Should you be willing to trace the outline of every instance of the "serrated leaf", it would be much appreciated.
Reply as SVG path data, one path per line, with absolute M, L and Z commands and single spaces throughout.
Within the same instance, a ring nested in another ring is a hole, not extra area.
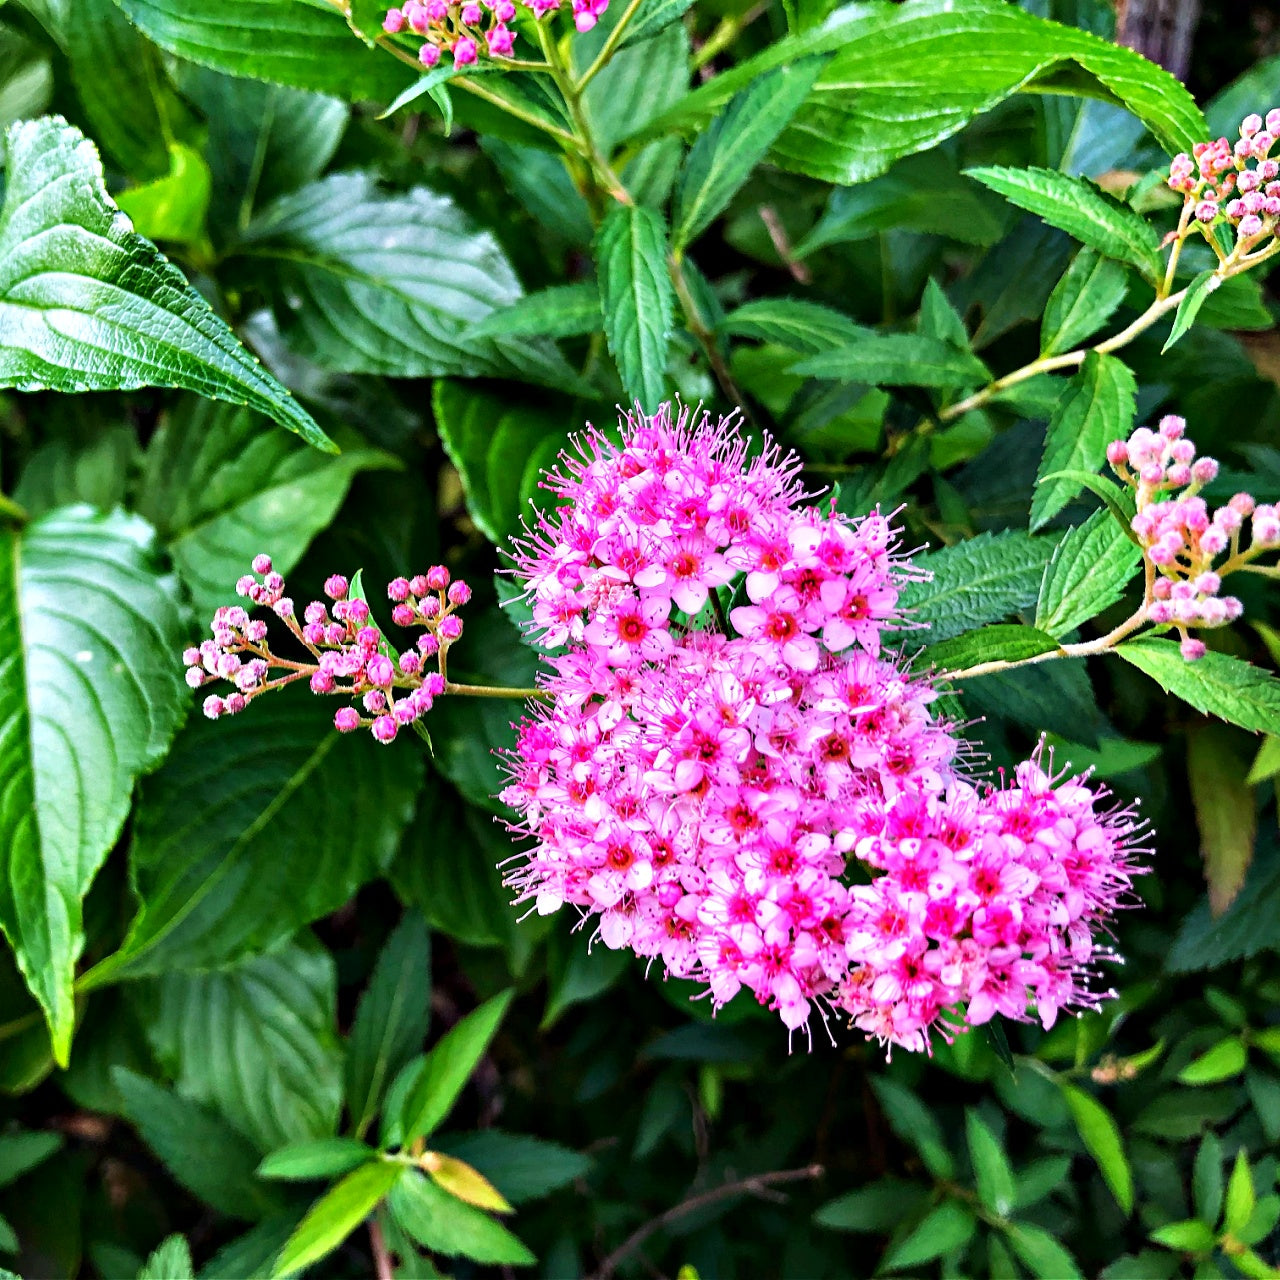
M 971 1209 L 950 1198 L 933 1209 L 904 1237 L 889 1248 L 880 1262 L 880 1269 L 891 1271 L 913 1268 L 964 1247 L 974 1235 L 978 1222 Z
M 871 331 L 834 309 L 802 299 L 784 298 L 762 298 L 746 303 L 728 314 L 718 327 L 721 333 L 773 343 L 797 351 L 814 354 L 848 345 Z
M 1246 758 L 1241 749 L 1249 741 L 1235 731 L 1213 722 L 1201 722 L 1188 729 L 1187 767 L 1211 909 L 1214 915 L 1221 915 L 1239 893 L 1253 856 L 1257 825 L 1256 807 L 1250 786 L 1244 779 Z
M 375 1150 L 357 1139 L 346 1137 L 329 1137 L 287 1145 L 270 1153 L 257 1168 L 257 1176 L 273 1180 L 298 1181 L 326 1179 L 344 1174 L 374 1159 L 377 1154 Z
M 623 47 L 650 37 L 677 21 L 692 6 L 693 0 L 641 0 L 622 41 Z
M 1223 280 L 1216 270 L 1208 269 L 1201 273 L 1192 281 L 1178 306 L 1170 334 L 1161 350 L 1162 354 L 1170 349 L 1190 328 L 1204 304 L 1220 286 Z
M 677 184 L 672 219 L 672 246 L 677 253 L 700 235 L 725 208 L 802 104 L 824 62 L 816 57 L 776 68 L 762 75 L 739 94 L 699 137 L 686 159 Z
M 590 1157 L 561 1145 L 523 1134 L 509 1134 L 493 1128 L 473 1133 L 440 1135 L 436 1142 L 438 1149 L 466 1161 L 486 1175 L 512 1204 L 519 1204 L 546 1196 L 586 1175 L 592 1164 Z
M 172 1235 L 162 1242 L 148 1258 L 143 1267 L 138 1273 L 136 1280 L 194 1280 L 195 1275 L 189 1245 L 182 1235 Z
M 1118 309 L 1126 294 L 1128 277 L 1125 268 L 1118 262 L 1086 247 L 1078 253 L 1048 299 L 1041 326 L 1041 354 L 1047 356 L 1064 353 L 1098 331 Z
M 329 1254 L 365 1221 L 405 1172 L 402 1165 L 391 1161 L 375 1160 L 349 1173 L 316 1202 L 301 1221 L 276 1260 L 272 1273 L 272 1277 L 284 1277 L 305 1269 Z
M 554 338 L 581 336 L 599 332 L 603 325 L 598 287 L 592 282 L 551 287 L 526 296 L 500 309 L 492 312 L 467 332 L 470 337 L 521 337 L 540 336 Z
M 1243 888 L 1227 911 L 1218 918 L 1213 917 L 1206 897 L 1185 919 L 1169 950 L 1165 965 L 1173 972 L 1192 972 L 1209 969 L 1252 956 L 1266 950 L 1280 950 L 1280 860 L 1273 846 L 1264 845 L 1249 868 Z
M 857 1233 L 886 1234 L 906 1218 L 916 1212 L 925 1199 L 926 1191 L 921 1184 L 892 1177 L 886 1177 L 833 1199 L 819 1208 L 813 1215 L 814 1223 L 827 1229 Z
M 1064 1085 L 1062 1091 L 1082 1141 L 1096 1162 L 1104 1181 L 1122 1212 L 1127 1216 L 1132 1213 L 1134 1201 L 1133 1177 L 1118 1125 L 1109 1111 L 1091 1095 L 1074 1086 Z
M 1035 626 L 1059 639 L 1104 611 L 1119 600 L 1141 564 L 1140 549 L 1108 511 L 1098 511 L 1083 523 L 1070 529 L 1058 545 L 1046 570 L 1036 607 Z
M 994 624 L 973 630 L 922 650 L 916 663 L 926 663 L 934 667 L 944 679 L 947 673 L 994 661 L 1020 662 L 1058 650 L 1059 646 L 1054 637 L 1034 628 L 1019 624 Z
M 436 1185 L 461 1201 L 478 1208 L 501 1213 L 513 1213 L 512 1206 L 490 1182 L 472 1166 L 457 1157 L 437 1151 L 426 1151 L 420 1159 L 421 1165 Z
M 1084 179 L 1072 177 L 1057 170 L 1035 167 L 1021 168 L 989 167 L 964 170 L 966 175 L 998 193 L 1017 206 L 1035 214 L 1101 254 L 1133 266 L 1148 280 L 1154 281 L 1162 271 L 1157 232 L 1147 220 Z
M 927 638 L 933 642 L 947 640 L 974 627 L 1000 620 L 1034 605 L 1047 562 L 1053 550 L 1049 539 L 1036 539 L 1023 532 L 1011 531 L 993 535 L 988 533 L 915 558 L 914 567 L 930 572 L 931 580 L 906 583 L 899 601 L 911 620 L 928 624 Z
M 80 903 L 119 834 L 129 809 L 136 778 L 159 765 L 185 712 L 187 700 L 173 656 L 183 638 L 174 580 L 161 576 L 153 552 L 152 530 L 142 520 L 119 512 L 104 517 L 83 506 L 52 511 L 19 531 L 0 530 L 0 778 L 0 841 L 4 870 L 0 901 L 0 923 L 23 973 L 46 1014 L 59 1063 L 66 1064 L 74 1021 L 72 982 L 85 939 Z
M 504 1227 L 479 1210 L 453 1197 L 416 1171 L 410 1171 L 395 1186 L 390 1195 L 390 1210 L 401 1228 L 424 1248 L 447 1257 L 463 1257 L 493 1265 L 533 1265 L 536 1260 L 534 1255 Z
M 1131 491 L 1120 488 L 1115 482 L 1093 472 L 1076 469 L 1067 469 L 1050 473 L 1043 478 L 1044 482 L 1063 481 L 1073 486 L 1093 493 L 1102 500 L 1105 507 L 1129 539 L 1138 545 L 1136 537 L 1132 532 L 1131 523 L 1136 510 L 1136 501 Z
M 7 182 L 0 224 L 0 384 L 26 391 L 49 389 L 60 391 L 127 390 L 147 386 L 180 388 L 255 408 L 320 448 L 333 449 L 327 437 L 276 379 L 264 370 L 202 298 L 148 240 L 137 234 L 107 195 L 98 153 L 81 133 L 56 116 L 13 125 L 7 133 Z
M 980 1199 L 987 1208 L 1001 1216 L 1006 1216 L 1015 1205 L 1016 1191 L 1013 1172 L 999 1140 L 974 1109 L 970 1108 L 966 1110 L 966 1138 Z
M 637 400 L 646 412 L 654 412 L 665 397 L 667 355 L 674 317 L 674 291 L 668 274 L 666 232 L 660 213 L 643 207 L 619 205 L 608 214 L 598 230 L 595 243 L 605 333 L 627 395 Z
M 1068 504 L 1078 491 L 1078 487 L 1058 472 L 1077 470 L 1093 473 L 1104 463 L 1106 447 L 1113 440 L 1128 437 L 1135 417 L 1136 382 L 1132 373 L 1117 357 L 1090 352 L 1060 399 L 1049 422 L 1031 510 L 1031 529 L 1039 529 Z
M 943 389 L 966 388 L 990 381 L 991 372 L 978 357 L 949 343 L 919 334 L 869 333 L 846 345 L 810 356 L 790 367 L 793 373 L 877 386 L 916 386 Z

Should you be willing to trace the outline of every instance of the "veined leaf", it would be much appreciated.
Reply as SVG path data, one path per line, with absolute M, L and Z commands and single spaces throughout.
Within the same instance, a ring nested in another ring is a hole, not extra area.
M 947 389 L 971 387 L 991 380 L 991 372 L 983 362 L 971 353 L 946 342 L 919 334 L 869 333 L 846 345 L 810 356 L 792 366 L 792 373 L 877 386 L 905 385 Z
M 378 1153 L 363 1142 L 347 1137 L 330 1137 L 286 1145 L 274 1151 L 263 1160 L 257 1171 L 258 1176 L 274 1180 L 299 1181 L 326 1179 L 344 1174 L 374 1159 Z
M 969 1107 L 966 1111 L 966 1137 L 979 1195 L 984 1205 L 998 1215 L 1007 1216 L 1014 1206 L 1016 1189 L 1013 1171 L 999 1140 L 974 1109 Z
M 317 447 L 333 449 L 326 436 L 283 387 L 240 344 L 227 326 L 147 240 L 136 234 L 106 193 L 100 160 L 90 141 L 57 117 L 14 125 L 7 134 L 7 183 L 0 218 L 0 385 L 25 390 L 127 390 L 145 386 L 181 387 L 211 398 L 247 405 L 270 416 Z
M 1140 550 L 1108 511 L 1098 511 L 1082 524 L 1069 530 L 1058 545 L 1046 570 L 1036 607 L 1036 626 L 1059 639 L 1118 601 L 1142 562 Z
M 189 1245 L 182 1235 L 173 1235 L 164 1240 L 148 1258 L 135 1280 L 194 1280 L 195 1275 Z
M 1206 270 L 1198 275 L 1187 287 L 1187 291 L 1178 306 L 1171 332 L 1162 349 L 1162 354 L 1170 349 L 1186 332 L 1194 322 L 1202 307 L 1223 282 L 1223 277 L 1213 270 Z
M 600 331 L 603 323 L 598 287 L 592 282 L 551 287 L 526 296 L 491 313 L 468 331 L 468 337 L 522 337 L 537 336 L 560 338 L 592 334 Z
M 537 1259 L 514 1235 L 479 1209 L 456 1198 L 416 1171 L 408 1171 L 391 1192 L 390 1207 L 394 1217 L 404 1231 L 426 1249 L 447 1257 L 464 1257 L 493 1265 L 533 1265 Z
M 622 40 L 623 47 L 654 35 L 675 22 L 692 6 L 693 0 L 642 0 Z
M 965 1246 L 976 1232 L 977 1220 L 972 1210 L 953 1199 L 947 1199 L 933 1209 L 902 1239 L 888 1249 L 880 1263 L 882 1270 L 893 1271 L 914 1268 Z
M 1125 297 L 1128 280 L 1126 269 L 1118 262 L 1086 247 L 1077 254 L 1048 299 L 1041 326 L 1041 353 L 1046 356 L 1061 354 L 1095 333 L 1110 319 Z
M 719 327 L 722 333 L 773 343 L 797 351 L 814 354 L 847 346 L 870 334 L 870 330 L 831 308 L 805 300 L 788 298 L 762 298 L 746 303 L 728 314 Z
M 1187 766 L 1212 914 L 1221 916 L 1240 891 L 1253 856 L 1257 827 L 1257 813 L 1252 790 L 1246 779 L 1248 739 L 1226 726 L 1210 721 L 1193 725 L 1188 732 Z
M 1274 847 L 1263 845 L 1246 873 L 1245 885 L 1226 912 L 1215 919 L 1206 898 L 1188 915 L 1169 950 L 1166 963 L 1169 970 L 1176 973 L 1194 972 L 1214 968 L 1270 950 L 1280 950 L 1280 859 Z
M 926 663 L 936 668 L 944 677 L 946 673 L 993 661 L 1019 662 L 1055 651 L 1060 647 L 1054 637 L 1034 628 L 1017 624 L 996 624 L 978 628 L 923 650 L 917 659 L 917 665 Z
M 1074 1086 L 1064 1085 L 1063 1095 L 1084 1144 L 1094 1158 L 1105 1182 L 1123 1213 L 1127 1216 L 1133 1211 L 1134 1193 L 1132 1173 L 1125 1151 L 1119 1127 L 1110 1112 L 1089 1094 Z

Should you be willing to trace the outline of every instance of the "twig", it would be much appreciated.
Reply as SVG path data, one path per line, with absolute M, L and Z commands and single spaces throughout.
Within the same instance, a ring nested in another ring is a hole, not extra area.
M 375 1216 L 369 1218 L 368 1231 L 375 1268 L 376 1280 L 395 1280 L 395 1270 L 393 1260 L 387 1247 L 380 1223 Z

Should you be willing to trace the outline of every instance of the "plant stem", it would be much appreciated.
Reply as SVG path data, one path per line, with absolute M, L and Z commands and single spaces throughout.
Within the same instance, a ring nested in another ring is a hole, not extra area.
M 29 513 L 19 503 L 0 492 L 0 519 L 7 520 L 19 524 L 27 524 L 30 519 Z
M 619 19 L 597 56 L 577 81 L 573 88 L 579 96 L 585 88 L 600 70 L 608 63 L 619 44 L 628 26 L 644 0 L 630 0 L 628 6 Z
M 480 685 L 462 684 L 446 682 L 445 694 L 465 696 L 493 698 L 548 699 L 552 696 L 547 690 L 537 687 L 524 688 Z
M 668 271 L 677 297 L 681 305 L 690 332 L 702 349 L 710 367 L 722 390 L 731 403 L 739 407 L 750 417 L 746 401 L 718 347 L 713 331 L 706 324 L 694 298 L 684 271 L 682 258 L 673 253 L 668 255 Z

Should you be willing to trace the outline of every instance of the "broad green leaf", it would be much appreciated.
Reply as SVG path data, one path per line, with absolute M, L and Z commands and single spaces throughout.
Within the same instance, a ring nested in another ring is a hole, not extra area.
M 1070 529 L 1058 545 L 1046 570 L 1036 607 L 1035 626 L 1059 639 L 1116 603 L 1140 566 L 1141 551 L 1108 511 L 1098 511 L 1083 523 Z
M 592 1163 L 588 1156 L 558 1144 L 523 1134 L 509 1134 L 496 1129 L 487 1129 L 476 1133 L 442 1135 L 433 1141 L 433 1147 L 467 1162 L 490 1179 L 510 1202 L 517 1205 L 546 1196 L 586 1175 Z
M 13 123 L 44 114 L 50 107 L 54 89 L 54 79 L 49 50 L 10 26 L 0 26 L 0 164 L 5 162 L 5 141 L 2 133 Z
M 1205 1085 L 1216 1084 L 1239 1075 L 1247 1064 L 1247 1051 L 1243 1042 L 1235 1036 L 1222 1039 L 1191 1062 L 1179 1072 L 1177 1078 L 1180 1083 L 1190 1085 Z
M 626 393 L 651 414 L 666 397 L 666 361 L 673 323 L 674 291 L 668 272 L 666 234 L 661 215 L 645 207 L 618 205 L 608 214 L 598 230 L 595 243 L 605 333 Z
M 402 1176 L 405 1167 L 392 1161 L 375 1160 L 348 1174 L 313 1205 L 289 1239 L 276 1261 L 272 1273 L 272 1277 L 283 1277 L 311 1266 L 334 1250 L 365 1221 Z
M 591 948 L 580 935 L 567 935 L 556 929 L 548 938 L 547 971 L 548 982 L 547 1005 L 539 1029 L 544 1032 L 552 1026 L 566 1010 L 576 1004 L 595 999 L 618 984 L 629 967 L 630 956 L 625 949 L 614 950 L 598 945 Z
M 672 245 L 677 254 L 701 234 L 728 205 L 806 98 L 823 63 L 816 57 L 770 70 L 737 95 L 699 138 L 686 158 L 676 189 L 672 218 Z
M 72 982 L 85 939 L 80 903 L 118 836 L 129 810 L 136 778 L 161 763 L 189 701 L 174 657 L 183 638 L 174 580 L 161 576 L 152 549 L 152 531 L 141 519 L 119 513 L 103 517 L 83 506 L 52 511 L 19 531 L 0 530 L 0 778 L 0 843 L 4 864 L 0 902 L 0 924 L 31 989 L 45 1011 L 59 1064 L 66 1065 L 74 1021 Z
M 8 178 L 0 221 L 0 383 L 23 390 L 127 390 L 145 386 L 185 388 L 210 398 L 248 405 L 269 416 L 318 447 L 332 449 L 327 438 L 280 384 L 242 347 L 228 327 L 147 240 L 136 234 L 106 193 L 99 157 L 89 140 L 58 117 L 14 125 L 7 134 Z
M 580 283 L 551 287 L 523 297 L 499 310 L 495 310 L 468 331 L 468 337 L 522 337 L 537 336 L 560 338 L 587 335 L 601 331 L 603 321 L 601 313 L 599 288 L 593 283 Z
M 154 522 L 192 599 L 203 627 L 216 607 L 234 601 L 234 585 L 258 552 L 270 553 L 276 572 L 290 573 L 314 538 L 336 515 L 358 471 L 399 466 L 393 456 L 351 440 L 340 455 L 331 457 L 306 448 L 246 410 L 210 404 L 191 397 L 166 413 L 144 456 L 142 481 L 136 500 L 137 509 Z
M 136 231 L 152 240 L 172 242 L 184 246 L 199 246 L 207 240 L 206 223 L 212 184 L 209 168 L 200 153 L 186 146 L 175 144 L 170 150 L 170 170 L 166 175 L 121 193 L 118 198 L 119 207 L 133 222 Z
M 46 1160 L 63 1146 L 62 1135 L 48 1130 L 10 1133 L 0 1137 L 0 1187 L 7 1187 Z
M 1192 281 L 1177 308 L 1171 332 L 1162 349 L 1162 354 L 1170 349 L 1186 332 L 1194 322 L 1202 307 L 1223 282 L 1223 278 L 1215 270 L 1209 269 L 1201 273 Z
M 471 325 L 522 297 L 522 289 L 503 250 L 491 233 L 479 230 L 451 198 L 419 186 L 398 194 L 383 193 L 370 173 L 342 173 L 329 176 L 282 197 L 256 215 L 232 251 L 235 266 L 254 286 L 268 290 L 281 333 L 296 352 L 332 371 L 402 377 L 473 376 L 498 373 L 563 385 L 573 371 L 547 342 L 470 338 Z
M 1125 298 L 1128 280 L 1127 272 L 1121 264 L 1086 247 L 1077 254 L 1048 299 L 1041 326 L 1041 355 L 1050 356 L 1064 353 L 1095 333 L 1110 319 Z
M 287 1145 L 274 1151 L 263 1160 L 257 1170 L 258 1176 L 274 1180 L 301 1181 L 337 1177 L 373 1159 L 377 1154 L 375 1150 L 359 1140 L 347 1137 L 330 1137 Z
M 846 345 L 812 355 L 792 366 L 792 372 L 809 376 L 877 386 L 903 385 L 947 389 L 967 388 L 990 381 L 991 373 L 984 363 L 971 353 L 943 341 L 918 334 L 869 333 Z
M 1245 781 L 1247 786 L 1255 787 L 1280 774 L 1280 735 L 1267 735 L 1259 748 Z
M 386 870 L 409 818 L 423 765 L 418 752 L 377 745 L 367 734 L 341 735 L 332 729 L 333 704 L 291 688 L 256 701 L 239 716 L 214 723 L 196 715 L 180 735 L 164 767 L 148 785 L 137 812 L 132 850 L 133 877 L 141 905 L 120 952 L 101 964 L 95 980 L 213 967 L 271 948 L 309 922 L 337 909 L 362 885 Z
M 111 1073 L 121 1096 L 127 1118 L 135 1125 L 144 1141 L 179 1184 L 220 1213 L 250 1221 L 262 1218 L 282 1207 L 277 1190 L 258 1181 L 253 1174 L 260 1158 L 255 1149 L 224 1121 L 211 1112 L 144 1077 L 122 1067 L 114 1067 Z
M 115 0 L 128 18 L 151 40 L 165 50 L 196 63 L 234 75 L 333 94 L 351 101 L 391 99 L 414 74 L 380 51 L 370 50 L 354 37 L 339 12 L 322 5 L 311 5 L 293 0 L 220 0 L 215 8 L 182 0 Z
M 1210 1225 L 1218 1223 L 1224 1196 L 1223 1153 L 1221 1142 L 1215 1133 L 1207 1133 L 1202 1140 L 1196 1154 L 1193 1169 L 1193 1192 L 1196 1214 L 1203 1221 Z
M 493 1265 L 534 1265 L 536 1257 L 507 1229 L 478 1209 L 455 1198 L 416 1171 L 410 1171 L 392 1188 L 389 1204 L 393 1216 L 404 1231 L 426 1249 L 446 1257 L 463 1257 Z
M 1070 470 L 1096 471 L 1104 462 L 1106 446 L 1115 439 L 1127 438 L 1135 417 L 1136 382 L 1132 373 L 1117 357 L 1090 352 L 1058 403 L 1049 423 L 1031 511 L 1031 527 L 1038 530 L 1072 500 L 1080 487 L 1064 477 L 1051 478 L 1057 473 Z
M 531 516 L 530 499 L 546 504 L 548 496 L 539 486 L 543 471 L 551 467 L 569 443 L 569 425 L 564 415 L 458 382 L 441 380 L 432 389 L 433 411 L 444 448 L 460 475 L 472 520 L 491 541 L 501 545 L 521 530 L 522 520 Z
M 1095 1160 L 1105 1182 L 1123 1213 L 1127 1216 L 1132 1212 L 1134 1201 L 1133 1177 L 1125 1151 L 1119 1127 L 1110 1112 L 1091 1095 L 1074 1086 L 1063 1085 L 1063 1094 L 1083 1143 Z
M 1155 281 L 1161 271 L 1159 238 L 1154 228 L 1146 219 L 1087 181 L 1055 170 L 1035 167 L 1024 168 L 992 167 L 965 170 L 966 175 L 995 191 L 1019 207 L 1037 215 L 1100 254 L 1135 267 L 1146 279 Z
M 993 535 L 988 533 L 915 558 L 914 568 L 929 571 L 930 579 L 906 583 L 899 601 L 911 620 L 928 624 L 927 638 L 932 642 L 947 640 L 977 626 L 996 621 L 1034 606 L 1047 561 L 1053 549 L 1049 539 L 1038 539 L 1016 530 Z
M 922 1264 L 964 1247 L 974 1235 L 978 1222 L 972 1210 L 955 1200 L 947 1199 L 931 1211 L 903 1238 L 890 1247 L 881 1260 L 879 1269 L 890 1271 L 918 1268 Z
M 491 999 L 457 1023 L 429 1052 L 411 1083 L 404 1102 L 401 1144 L 407 1146 L 422 1137 L 429 1137 L 449 1113 L 495 1034 L 514 994 L 509 990 Z
M 386 1088 L 409 1059 L 420 1050 L 430 1022 L 431 960 L 430 936 L 424 918 L 410 909 L 385 944 L 358 1007 L 350 1035 L 346 1068 L 346 1098 L 354 1132 L 362 1138 L 380 1107 Z
M 623 47 L 650 37 L 677 21 L 692 6 L 693 0 L 641 0 L 621 43 Z
M 1203 721 L 1188 728 L 1187 767 L 1198 830 L 1211 911 L 1220 916 L 1239 893 L 1252 858 L 1257 830 L 1257 812 L 1251 787 L 1245 779 L 1248 740 L 1237 731 L 1212 721 Z
M 1017 724 L 1035 738 L 1046 732 L 1072 737 L 1088 746 L 1095 746 L 1101 713 L 1083 658 L 1060 658 L 1045 663 L 989 674 L 966 685 L 963 691 L 966 709 L 976 715 Z
M 1016 1193 L 1014 1175 L 1000 1141 L 975 1110 L 970 1108 L 966 1110 L 966 1130 L 967 1144 L 980 1198 L 986 1207 L 1000 1216 L 1006 1216 L 1014 1206 Z
M 1225 1198 L 1223 1226 L 1228 1233 L 1238 1236 L 1242 1232 L 1253 1213 L 1256 1201 L 1253 1179 L 1247 1153 L 1244 1149 L 1239 1149 L 1228 1182 Z
M 924 1185 L 892 1177 L 887 1177 L 830 1200 L 813 1214 L 814 1224 L 833 1230 L 871 1234 L 887 1234 L 902 1221 L 917 1212 L 927 1196 Z
M 1206 1252 L 1212 1249 L 1215 1243 L 1215 1233 L 1211 1227 L 1195 1218 L 1170 1223 L 1150 1233 L 1150 1238 L 1157 1243 L 1182 1252 Z
M 872 1081 L 872 1087 L 890 1125 L 899 1138 L 919 1152 L 927 1168 L 937 1178 L 950 1178 L 954 1176 L 955 1165 L 950 1149 L 935 1116 L 913 1092 L 895 1080 L 880 1076 Z
M 1266 733 L 1280 733 L 1280 681 L 1266 671 L 1240 659 L 1212 651 L 1193 663 L 1184 660 L 1176 643 L 1165 639 L 1146 637 L 1119 645 L 1117 654 L 1155 680 L 1162 688 L 1200 711 L 1252 731 Z
M 513 1213 L 512 1205 L 480 1172 L 466 1162 L 454 1156 L 433 1150 L 423 1154 L 421 1163 L 431 1180 L 439 1187 L 465 1203 L 492 1212 Z
M 622 140 L 634 134 L 655 118 L 667 104 L 681 100 L 689 84 L 689 38 L 683 24 L 671 23 L 650 37 L 615 52 L 603 70 L 591 81 L 583 96 L 583 109 L 589 121 L 592 135 L 606 154 Z M 591 32 L 573 38 L 570 50 L 575 70 L 583 72 L 603 46 L 617 14 L 620 18 L 622 10 L 611 10 Z
M 149 1257 L 137 1276 L 137 1280 L 194 1280 L 195 1275 L 189 1245 L 182 1235 L 172 1235 L 162 1242 Z
M 1121 489 L 1114 481 L 1090 471 L 1069 468 L 1061 471 L 1051 472 L 1042 478 L 1042 483 L 1061 481 L 1069 484 L 1075 488 L 1090 491 L 1102 500 L 1103 504 L 1125 534 L 1135 545 L 1139 545 L 1131 527 L 1132 518 L 1136 512 L 1136 503 L 1133 493 L 1127 489 Z
M 590 246 L 594 232 L 590 210 L 584 198 L 574 185 L 561 158 L 541 148 L 507 141 L 498 137 L 489 136 L 479 138 L 482 149 L 498 170 L 504 185 L 520 206 L 545 230 L 553 235 L 557 244 L 586 249 Z
M 1216 918 L 1212 915 L 1207 897 L 1188 915 L 1169 950 L 1165 965 L 1173 972 L 1192 972 L 1209 969 L 1237 960 L 1250 957 L 1268 949 L 1280 951 L 1280 860 L 1273 846 L 1264 844 L 1251 864 L 1242 890 L 1224 914 Z
M 1017 624 L 994 624 L 973 630 L 923 650 L 916 662 L 926 663 L 937 669 L 944 679 L 946 673 L 993 661 L 1020 662 L 1055 651 L 1060 647 L 1053 636 L 1029 626 Z
M 305 1140 L 330 1137 L 336 1129 L 341 1102 L 341 1048 L 336 1032 L 336 972 L 332 956 L 320 947 L 295 942 L 227 968 L 205 973 L 168 973 L 141 989 L 136 999 L 153 1052 L 180 1094 L 217 1112 L 264 1153 Z
M 721 333 L 773 343 L 797 351 L 815 354 L 846 346 L 871 332 L 841 313 L 823 305 L 805 300 L 779 297 L 757 299 L 740 306 L 727 315 L 719 327 Z
M 301 1219 L 301 1210 L 273 1215 L 225 1245 L 200 1270 L 200 1280 L 243 1280 L 247 1277 L 264 1277 L 270 1274 L 271 1267 Z
M 1005 1237 L 1014 1253 L 1037 1280 L 1081 1280 L 1082 1273 L 1071 1254 L 1048 1231 L 1029 1223 L 1017 1223 L 1010 1226 Z

